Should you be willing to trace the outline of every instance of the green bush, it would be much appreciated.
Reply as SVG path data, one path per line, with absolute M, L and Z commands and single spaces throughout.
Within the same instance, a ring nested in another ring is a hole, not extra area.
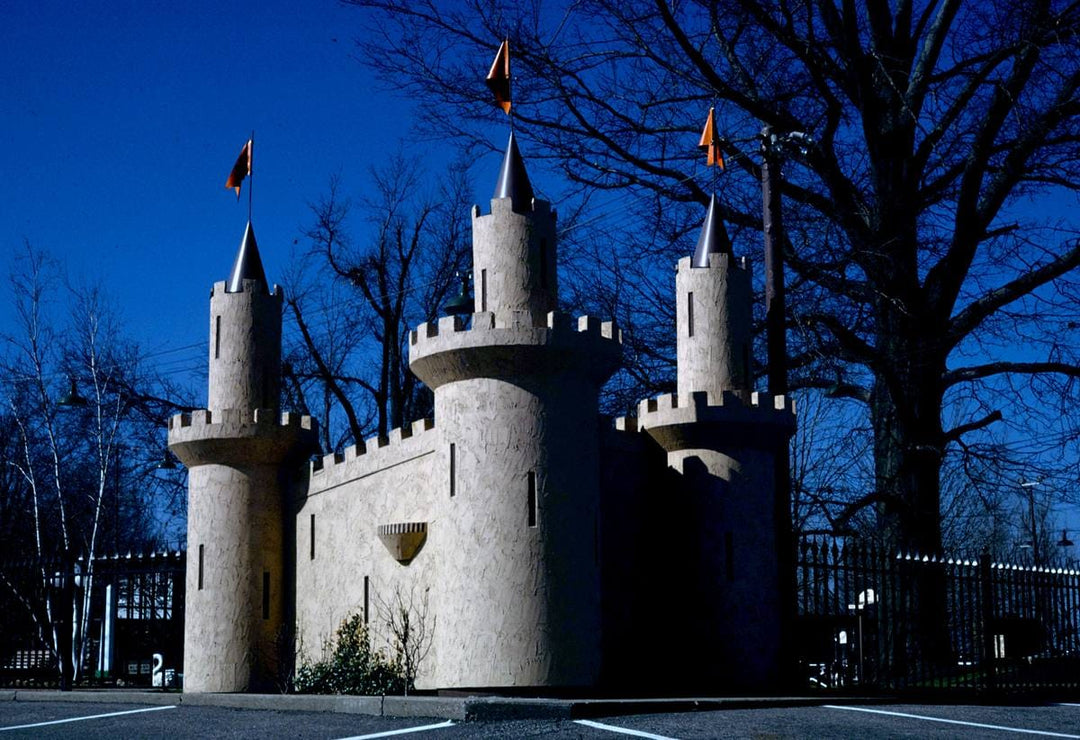
M 388 660 L 382 652 L 371 649 L 367 626 L 358 613 L 346 619 L 336 632 L 336 639 L 327 644 L 328 659 L 311 664 L 305 663 L 297 670 L 294 686 L 296 693 L 372 695 L 403 694 L 410 688 L 398 660 Z

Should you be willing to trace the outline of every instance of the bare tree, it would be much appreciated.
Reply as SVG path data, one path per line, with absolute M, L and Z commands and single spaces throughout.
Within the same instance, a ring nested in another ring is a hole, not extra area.
M 290 290 L 289 306 L 300 335 L 300 346 L 289 353 L 300 358 L 293 364 L 294 386 L 303 390 L 302 381 L 317 383 L 322 392 L 324 421 L 330 421 L 334 410 L 346 417 L 347 429 L 338 439 L 324 438 L 336 448 L 348 438 L 359 442 L 372 425 L 379 436 L 431 412 L 432 396 L 408 370 L 407 340 L 410 328 L 438 318 L 441 307 L 458 284 L 454 276 L 465 269 L 468 243 L 467 179 L 463 168 L 454 167 L 433 193 L 421 185 L 422 172 L 400 154 L 370 174 L 376 195 L 362 204 L 365 230 L 358 234 L 350 220 L 355 208 L 343 194 L 340 179 L 332 178 L 326 195 L 311 207 L 316 221 L 307 234 L 310 242 L 308 273 L 294 269 L 299 286 Z
M 106 550 L 155 543 L 158 532 L 152 523 L 158 504 L 151 498 L 157 487 L 140 488 L 137 495 L 123 495 L 125 458 L 129 475 L 146 473 L 161 457 L 132 465 L 146 454 L 144 433 L 154 437 L 156 450 L 163 450 L 163 417 L 170 404 L 133 391 L 141 381 L 137 349 L 121 337 L 119 320 L 97 287 L 74 287 L 60 292 L 57 267 L 42 253 L 27 247 L 10 281 L 21 334 L 5 338 L 3 389 L 5 393 L 8 455 L 3 458 L 6 478 L 4 511 L 25 535 L 0 545 L 0 582 L 36 625 L 40 638 L 55 653 L 65 685 L 79 677 L 89 636 L 90 606 L 94 593 L 95 558 Z M 57 330 L 51 310 L 55 294 L 67 294 L 70 314 L 63 330 Z M 35 575 L 29 581 L 17 578 L 8 568 L 16 557 L 30 555 Z
M 507 34 L 515 53 L 516 129 L 537 157 L 556 163 L 570 183 L 638 236 L 625 260 L 657 258 L 656 269 L 665 269 L 673 246 L 688 252 L 686 233 L 712 189 L 719 191 L 730 238 L 741 252 L 756 253 L 760 237 L 760 130 L 809 133 L 816 141 L 786 163 L 782 191 L 787 212 L 790 307 L 788 330 L 794 387 L 831 388 L 862 405 L 872 436 L 874 483 L 854 504 L 873 508 L 890 542 L 906 549 L 932 553 L 942 546 L 942 476 L 955 456 L 1004 454 L 993 487 L 1011 485 L 1008 468 L 1047 467 L 1074 498 L 1077 425 L 1057 412 L 1076 404 L 1079 372 L 1076 312 L 1080 225 L 1066 208 L 1080 188 L 1080 4 L 1073 0 L 974 3 L 940 0 L 806 2 L 802 0 L 587 0 L 555 6 L 474 1 L 449 6 L 431 1 L 353 0 L 374 29 L 361 48 L 366 60 L 396 86 L 427 101 L 425 129 L 445 131 L 479 152 L 490 147 L 485 124 L 492 120 L 481 71 Z M 700 165 L 694 145 L 705 111 L 715 104 L 729 171 L 718 181 Z
M 406 696 L 413 687 L 420 668 L 430 652 L 436 627 L 436 616 L 429 612 L 429 589 L 425 588 L 422 594 L 418 596 L 413 588 L 406 593 L 399 584 L 387 600 L 376 593 L 376 600 L 379 617 L 386 634 L 394 661 L 398 663 L 405 685 Z

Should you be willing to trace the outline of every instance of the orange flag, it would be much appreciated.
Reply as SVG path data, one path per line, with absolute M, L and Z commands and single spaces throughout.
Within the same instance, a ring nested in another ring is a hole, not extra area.
M 251 174 L 252 168 L 252 153 L 253 143 L 250 138 L 242 149 L 226 181 L 225 186 L 228 189 L 235 189 L 238 200 L 240 195 L 242 181 Z
M 725 167 L 720 148 L 720 143 L 715 121 L 714 108 L 710 108 L 706 123 L 698 145 L 698 147 L 707 151 L 707 166 L 719 166 L 722 171 Z
M 496 103 L 508 116 L 511 109 L 510 61 L 508 39 L 503 41 L 498 50 L 496 57 L 486 78 L 486 84 L 495 96 Z

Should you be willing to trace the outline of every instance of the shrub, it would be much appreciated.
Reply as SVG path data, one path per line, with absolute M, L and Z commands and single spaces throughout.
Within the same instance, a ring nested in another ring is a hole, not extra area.
M 310 664 L 305 662 L 297 671 L 294 686 L 297 693 L 373 695 L 402 694 L 409 688 L 403 670 L 398 661 L 388 660 L 382 652 L 371 649 L 367 626 L 361 615 L 357 614 L 346 619 L 338 629 L 334 640 L 326 645 L 329 658 Z

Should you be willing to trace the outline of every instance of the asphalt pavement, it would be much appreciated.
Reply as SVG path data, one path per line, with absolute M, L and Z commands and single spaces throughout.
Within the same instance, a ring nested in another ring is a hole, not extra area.
M 637 702 L 622 705 L 631 712 L 620 714 L 584 711 L 591 717 L 572 717 L 573 712 L 554 712 L 552 707 L 570 702 L 548 704 L 546 712 L 507 711 L 516 700 L 500 700 L 502 716 L 451 720 L 444 716 L 404 717 L 353 711 L 360 705 L 339 704 L 338 710 L 310 711 L 293 704 L 288 708 L 222 706 L 221 702 L 244 703 L 231 696 L 157 695 L 155 704 L 108 701 L 103 696 L 61 695 L 55 692 L 23 692 L 21 699 L 8 692 L 0 693 L 0 740 L 19 738 L 311 738 L 334 740 L 388 737 L 424 740 L 537 737 L 559 738 L 708 738 L 974 738 L 1015 736 L 1080 738 L 1080 704 L 1061 703 L 1015 706 L 895 704 L 786 704 L 761 699 L 749 709 L 746 701 L 697 700 L 731 708 L 688 711 L 689 704 L 658 703 L 653 706 L 664 711 L 635 713 L 647 707 Z M 426 707 L 443 707 L 443 714 L 459 712 L 466 699 L 428 702 Z M 607 703 L 605 709 L 617 712 L 618 704 Z

